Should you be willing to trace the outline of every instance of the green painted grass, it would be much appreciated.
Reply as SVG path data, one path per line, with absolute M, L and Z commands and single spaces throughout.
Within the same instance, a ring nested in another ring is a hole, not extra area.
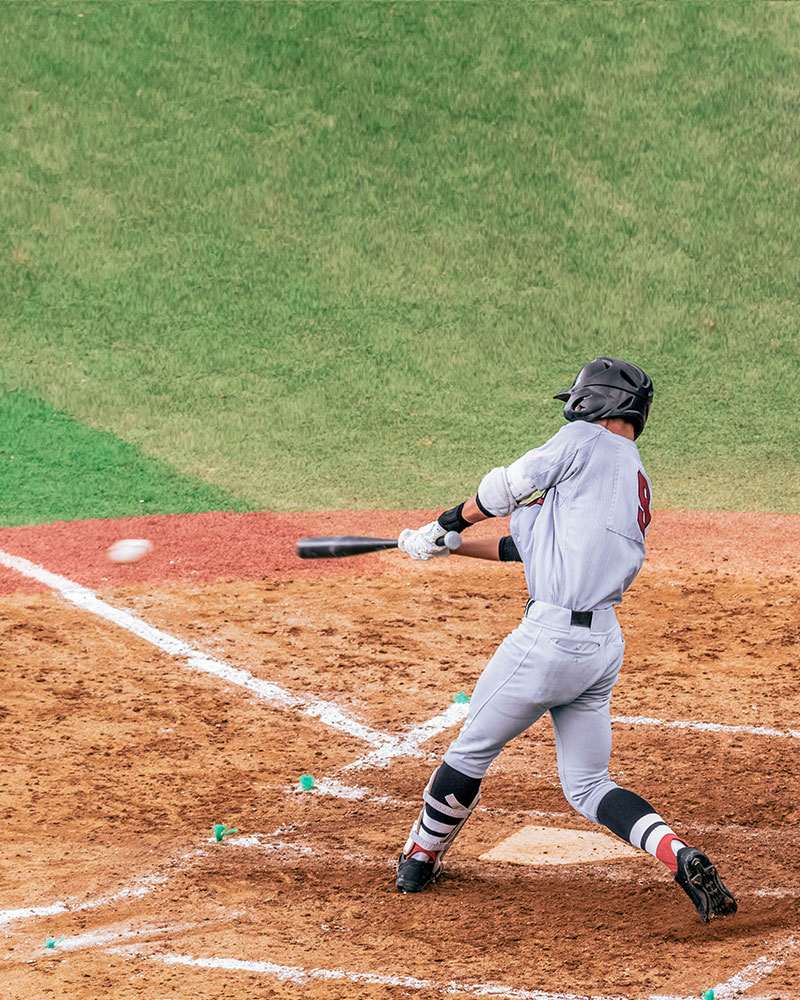
M 245 510 L 245 505 L 220 490 L 181 474 L 161 461 L 143 456 L 132 446 L 107 433 L 93 430 L 20 391 L 0 390 L 0 404 L 3 416 L 0 422 L 0 523 L 7 526 L 73 519 L 130 516 L 145 514 L 216 510 Z
M 657 384 L 653 416 L 640 445 L 661 507 L 798 510 L 800 350 L 797 268 L 800 6 L 792 4 L 325 3 L 5 4 L 0 37 L 0 191 L 6 223 L 0 242 L 0 356 L 10 384 L 257 509 L 448 505 L 471 491 L 488 468 L 511 460 L 558 428 L 561 418 L 552 394 L 568 385 L 582 363 L 600 354 L 623 355 L 647 368 Z

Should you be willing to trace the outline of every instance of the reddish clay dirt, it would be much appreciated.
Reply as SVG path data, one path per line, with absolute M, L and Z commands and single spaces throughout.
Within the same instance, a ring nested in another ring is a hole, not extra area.
M 90 587 L 135 586 L 170 583 L 196 584 L 228 579 L 243 580 L 280 579 L 338 574 L 373 574 L 377 567 L 397 564 L 381 562 L 376 554 L 343 560 L 301 560 L 295 556 L 295 542 L 303 536 L 344 534 L 396 537 L 403 528 L 420 524 L 435 517 L 436 511 L 336 511 L 289 515 L 268 513 L 241 514 L 222 512 L 63 522 L 31 527 L 0 528 L 0 550 L 21 556 Z M 795 574 L 800 570 L 800 517 L 777 514 L 665 511 L 657 513 L 648 532 L 648 568 L 707 570 L 757 577 L 763 572 Z M 119 565 L 108 562 L 107 549 L 116 539 L 145 537 L 154 543 L 154 551 L 140 563 Z M 0 594 L 42 590 L 41 585 L 22 580 L 19 575 L 0 566 Z M 471 536 L 503 534 L 505 522 L 488 522 L 470 529 Z
M 654 995 L 696 997 L 709 986 L 728 983 L 717 995 L 800 999 L 800 853 L 798 792 L 797 683 L 800 517 L 657 513 L 647 563 L 618 613 L 627 637 L 626 664 L 612 704 L 613 715 L 744 727 L 722 732 L 617 722 L 611 773 L 652 801 L 680 832 L 714 856 L 741 906 L 736 917 L 704 926 L 663 868 L 647 855 L 629 861 L 548 868 L 481 862 L 481 853 L 525 824 L 589 830 L 560 795 L 551 730 L 545 719 L 505 750 L 484 783 L 484 799 L 450 854 L 443 881 L 421 897 L 402 897 L 393 889 L 393 866 L 431 768 L 457 730 L 445 730 L 385 766 L 347 770 L 371 746 L 292 705 L 280 708 L 216 676 L 205 674 L 11 570 L 1 573 L 0 726 L 8 757 L 0 782 L 5 849 L 0 856 L 0 997 L 147 1000 L 378 997 L 474 996 L 491 983 L 501 995 L 644 998 Z M 99 596 L 211 655 L 302 698 L 325 699 L 377 731 L 398 735 L 445 710 L 459 691 L 469 691 L 498 640 L 518 621 L 526 595 L 520 567 L 453 558 L 415 565 L 398 553 L 303 563 L 293 556 L 294 539 L 306 534 L 393 534 L 427 514 L 341 512 L 323 515 L 214 515 L 85 522 L 0 530 L 0 547 L 95 589 Z M 105 559 L 106 546 L 119 537 L 150 537 L 155 551 L 139 564 L 118 567 Z M 359 800 L 298 790 L 303 773 L 363 789 Z M 211 835 L 214 822 L 241 831 L 219 845 Z

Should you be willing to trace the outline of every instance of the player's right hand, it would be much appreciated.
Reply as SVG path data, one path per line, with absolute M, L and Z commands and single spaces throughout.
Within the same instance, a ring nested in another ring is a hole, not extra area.
M 446 534 L 446 530 L 436 520 L 418 529 L 404 529 L 398 537 L 398 548 L 416 560 L 426 560 L 431 558 L 449 555 L 449 549 L 445 546 L 440 546 L 436 544 L 437 539 L 441 539 Z

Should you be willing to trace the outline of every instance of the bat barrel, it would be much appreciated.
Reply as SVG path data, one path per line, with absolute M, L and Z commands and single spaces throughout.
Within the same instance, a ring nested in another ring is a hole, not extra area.
M 326 558 L 335 558 L 355 555 L 397 547 L 397 539 L 391 539 L 357 536 L 323 536 L 317 537 L 304 538 L 297 541 L 296 548 L 298 557 L 303 559 Z

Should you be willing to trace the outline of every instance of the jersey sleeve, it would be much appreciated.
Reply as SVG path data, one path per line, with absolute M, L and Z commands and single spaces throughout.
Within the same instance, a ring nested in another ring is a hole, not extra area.
M 576 472 L 580 466 L 576 459 L 584 448 L 590 448 L 596 439 L 596 430 L 587 423 L 568 423 L 543 445 L 528 452 L 507 467 L 500 467 L 492 470 L 483 479 L 478 489 L 479 504 L 495 516 L 507 516 L 535 492 L 548 489 Z

